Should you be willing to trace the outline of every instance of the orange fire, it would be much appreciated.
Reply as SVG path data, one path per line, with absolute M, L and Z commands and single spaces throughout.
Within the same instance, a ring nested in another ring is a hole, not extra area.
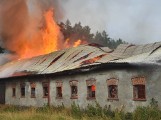
M 64 44 L 64 48 L 69 48 L 70 46 L 70 42 L 69 44 L 70 39 L 69 38 L 67 39 L 66 40 Z
M 66 40 L 64 44 L 64 48 L 75 47 L 77 47 L 82 44 L 87 44 L 87 42 L 82 40 L 80 40 L 80 39 L 73 43 L 72 44 L 69 38 L 67 39 Z
M 87 42 L 80 40 L 80 39 L 73 43 L 69 40 L 71 39 L 66 39 L 66 40 L 63 44 L 63 35 L 60 30 L 60 28 L 57 24 L 55 20 L 53 19 L 54 13 L 53 15 L 53 10 L 50 10 L 46 12 L 43 17 L 44 17 L 44 21 L 45 25 L 36 33 L 29 36 L 32 36 L 30 40 L 27 40 L 24 36 L 25 40 L 23 39 L 22 38 L 21 43 L 16 43 L 19 44 L 20 44 L 21 48 L 16 51 L 20 57 L 20 59 L 29 58 L 36 56 L 37 56 L 50 53 L 54 51 L 56 51 L 64 48 L 75 47 L 80 46 L 78 45 L 83 44 L 87 43 Z
M 80 45 L 82 41 L 81 40 L 77 40 L 74 44 L 73 48 L 74 47 L 76 47 Z
M 44 17 L 45 17 L 46 24 L 46 28 L 43 33 L 43 46 L 44 44 L 43 54 L 49 53 L 53 51 L 56 51 L 60 49 L 60 46 L 61 42 L 59 36 L 60 38 L 60 30 L 57 24 L 53 19 L 53 11 L 47 11 L 49 12 L 45 13 Z
M 103 54 L 101 55 L 100 55 L 96 57 L 86 60 L 81 63 L 81 65 L 85 65 L 83 64 L 87 65 L 85 64 L 91 64 L 96 62 L 106 55 L 108 54 Z
M 61 38 L 62 36 L 61 32 L 59 27 L 53 18 L 53 10 L 50 10 L 46 12 L 43 17 L 44 17 L 44 23 L 45 25 L 38 31 L 30 35 L 31 36 L 28 40 L 26 37 L 23 37 L 18 39 L 23 39 L 16 44 L 20 45 L 19 49 L 17 50 L 16 51 L 20 57 L 20 59 L 29 58 L 40 55 L 51 53 L 51 52 L 56 51 L 60 49 L 61 49 L 62 42 L 63 43 Z

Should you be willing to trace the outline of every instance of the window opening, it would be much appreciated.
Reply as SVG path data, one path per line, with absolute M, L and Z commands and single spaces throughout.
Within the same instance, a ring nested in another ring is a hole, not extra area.
M 109 96 L 107 97 L 112 98 L 118 98 L 117 90 L 117 86 L 115 85 L 110 85 L 109 88 Z
M 112 100 L 118 99 L 118 79 L 112 78 L 111 78 L 107 80 L 108 92 L 108 99 L 111 99 L 109 100 L 114 99 Z
M 95 99 L 96 97 L 96 80 L 92 79 L 90 80 L 88 80 L 86 81 L 87 85 L 87 99 Z
M 12 88 L 12 97 L 16 97 L 16 88 Z
M 92 86 L 88 86 L 88 97 L 91 98 L 95 98 L 95 86 L 93 84 Z
M 73 80 L 68 83 L 70 83 L 71 91 L 71 99 L 77 99 L 78 97 L 78 81 L 77 80 Z
M 62 99 L 63 95 L 62 91 L 62 87 L 63 83 L 61 81 L 57 81 L 56 84 L 56 98 L 58 99 Z
M 49 92 L 49 88 L 48 83 L 43 83 L 43 97 L 48 97 Z
M 134 77 L 136 78 L 132 78 L 133 90 L 133 96 L 134 100 L 146 100 L 146 95 L 145 84 L 146 80 L 145 82 L 145 77 Z
M 62 87 L 57 87 L 57 98 L 62 98 Z
M 35 98 L 36 96 L 36 91 L 35 90 L 36 84 L 34 83 L 29 84 L 31 85 L 31 98 Z
M 25 83 L 21 83 L 20 85 L 21 87 L 21 97 L 25 97 Z
M 134 99 L 145 99 L 145 85 L 135 85 L 133 86 L 134 88 Z

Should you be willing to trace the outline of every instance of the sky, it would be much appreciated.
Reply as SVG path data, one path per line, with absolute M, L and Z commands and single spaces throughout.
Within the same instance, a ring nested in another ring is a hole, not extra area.
M 69 19 L 71 22 L 73 24 L 80 21 L 83 25 L 89 25 L 91 28 L 92 32 L 101 31 L 106 30 L 109 35 L 112 38 L 116 39 L 120 38 L 130 43 L 141 44 L 150 43 L 154 42 L 161 41 L 161 0 L 61 0 L 60 5 L 62 6 L 64 13 L 64 18 L 61 20 L 66 21 L 64 20 Z

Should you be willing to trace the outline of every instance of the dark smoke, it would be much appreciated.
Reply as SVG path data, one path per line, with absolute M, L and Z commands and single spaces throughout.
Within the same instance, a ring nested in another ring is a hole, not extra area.
M 55 12 L 55 16 L 57 20 L 61 20 L 63 18 L 64 14 L 63 8 L 62 8 L 60 4 L 61 4 L 60 1 L 61 0 L 37 0 L 37 3 L 40 3 L 40 8 L 44 9 L 43 10 L 43 11 L 48 9 L 52 7 L 53 8 L 55 8 L 53 9 L 57 12 Z
M 61 9 L 59 4 L 59 0 L 0 0 L 0 46 L 12 52 L 13 54 L 15 51 L 15 55 L 19 55 L 21 51 L 19 50 L 24 49 L 25 49 L 25 47 L 24 43 L 28 45 L 29 46 L 34 46 L 35 48 L 35 50 L 42 46 L 38 45 L 36 45 L 31 42 L 34 41 L 34 39 L 42 39 L 41 32 L 41 28 L 43 28 L 45 23 L 44 22 L 44 12 L 52 8 L 54 8 L 55 16 L 57 20 L 58 20 L 62 19 L 63 15 L 62 9 Z
M 14 49 L 18 49 L 17 47 L 15 48 L 14 46 L 10 47 L 10 45 L 15 43 L 15 38 L 16 40 L 18 36 L 20 39 L 19 38 L 20 43 L 21 41 L 22 34 L 24 37 L 24 31 L 27 30 L 31 21 L 31 20 L 33 13 L 35 13 L 34 16 L 34 18 L 36 18 L 37 25 L 35 25 L 35 29 L 38 29 L 38 27 L 41 27 L 42 17 L 43 12 L 49 9 L 50 8 L 54 8 L 56 12 L 55 12 L 56 14 L 55 15 L 57 19 L 61 19 L 63 15 L 61 14 L 63 13 L 59 6 L 59 1 L 57 0 L 17 0 L 0 0 L 0 32 L 2 43 L 3 46 L 7 49 L 13 51 L 18 51 Z M 30 10 L 30 6 L 32 6 L 32 10 Z M 32 20 L 32 24 L 34 22 L 33 18 Z M 19 47 L 23 47 L 23 44 L 22 46 L 20 45 Z M 29 13 L 31 12 L 31 14 Z
M 26 2 L 26 0 L 6 0 L 1 0 L 0 3 L 0 9 L 1 7 L 0 16 L 1 20 L 0 21 L 1 31 L 0 31 L 2 42 L 3 47 L 4 47 L 9 50 L 14 51 L 14 45 L 12 49 L 12 46 L 11 48 L 9 44 L 14 44 L 15 40 L 16 37 L 24 33 L 21 32 L 24 31 L 27 24 L 28 24 L 29 20 L 28 10 Z

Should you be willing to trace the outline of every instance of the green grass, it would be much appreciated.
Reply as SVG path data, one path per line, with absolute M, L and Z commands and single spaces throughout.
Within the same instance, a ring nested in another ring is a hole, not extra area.
M 65 108 L 64 105 L 60 106 L 55 106 L 57 107 L 51 106 L 53 107 L 45 106 L 40 108 L 32 107 L 8 106 L 10 105 L 0 105 L 0 120 L 161 120 L 161 111 L 158 107 L 158 105 L 154 102 L 150 103 L 150 105 L 146 107 L 137 107 L 135 111 L 131 113 L 130 112 L 126 113 L 125 114 L 124 109 L 117 109 L 114 111 L 111 110 L 110 107 L 104 106 L 106 107 L 102 107 L 96 102 L 97 103 L 93 106 L 94 105 L 88 105 L 86 109 L 81 109 L 78 105 L 74 103 L 72 104 L 70 110 L 69 108 Z

